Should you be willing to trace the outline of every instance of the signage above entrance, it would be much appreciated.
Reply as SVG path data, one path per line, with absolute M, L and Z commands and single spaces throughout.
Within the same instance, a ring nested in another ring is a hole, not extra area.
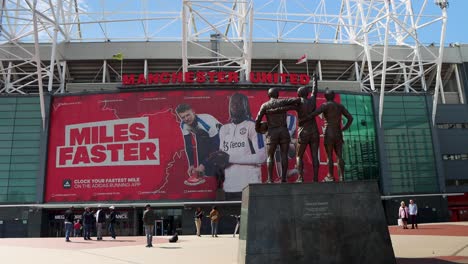
M 216 83 L 223 84 L 236 83 L 240 83 L 239 73 L 232 71 L 222 71 L 218 72 L 206 71 L 190 71 L 188 72 L 165 72 L 151 73 L 146 76 L 143 74 L 124 74 L 122 77 L 122 83 L 124 86 L 147 85 L 176 84 L 193 84 Z M 251 72 L 249 76 L 251 83 L 264 84 L 280 84 L 303 85 L 309 84 L 311 78 L 307 74 L 289 73 L 256 72 L 255 72 Z

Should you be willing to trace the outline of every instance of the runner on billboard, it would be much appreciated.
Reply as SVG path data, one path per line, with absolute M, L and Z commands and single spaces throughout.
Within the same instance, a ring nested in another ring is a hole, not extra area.
M 187 104 L 181 104 L 176 107 L 176 112 L 181 121 L 180 125 L 184 139 L 185 150 L 189 166 L 187 171 L 189 178 L 183 182 L 187 185 L 196 185 L 204 183 L 206 181 L 202 177 L 203 175 L 210 176 L 218 176 L 217 174 L 216 167 L 205 164 L 205 160 L 210 156 L 210 154 L 218 150 L 219 146 L 219 128 L 223 125 L 215 118 L 208 114 L 195 114 L 191 106 Z M 202 165 L 203 169 L 198 171 L 196 167 Z M 196 145 L 194 146 L 191 139 L 195 139 Z M 196 154 L 195 156 L 194 149 L 196 147 Z M 205 174 L 200 174 L 201 170 Z

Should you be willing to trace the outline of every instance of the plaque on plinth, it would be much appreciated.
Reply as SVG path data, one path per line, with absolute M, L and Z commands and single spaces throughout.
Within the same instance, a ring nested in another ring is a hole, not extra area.
M 373 181 L 358 182 L 283 184 L 252 184 L 245 188 L 243 192 L 241 214 L 241 227 L 239 245 L 238 262 L 249 264 L 272 263 L 305 263 L 336 264 L 340 263 L 355 264 L 396 264 L 395 258 L 377 184 Z

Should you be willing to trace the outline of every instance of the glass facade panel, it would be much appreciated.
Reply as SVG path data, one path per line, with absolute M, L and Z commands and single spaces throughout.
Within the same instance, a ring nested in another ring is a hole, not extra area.
M 41 126 L 16 126 L 14 130 L 15 132 L 20 133 L 27 133 L 40 132 L 41 130 Z
M 0 126 L 6 126 L 13 125 L 15 120 L 13 119 L 4 119 L 0 118 Z M 3 114 L 3 112 L 0 113 L 1 114 Z
M 345 163 L 345 181 L 360 180 L 379 179 L 379 170 L 377 150 L 375 126 L 373 110 L 371 97 L 366 95 L 353 95 L 341 94 L 341 102 L 348 110 L 354 119 L 352 126 L 348 130 L 343 133 L 345 143 L 343 151 L 343 156 Z
M 14 155 L 38 155 L 39 153 L 39 148 L 13 148 L 11 152 L 13 156 Z
M 10 174 L 9 169 L 7 170 L 0 170 L 0 179 L 6 179 L 4 178 L 8 179 Z
M 0 141 L 0 148 L 11 148 L 12 145 L 12 141 Z
M 0 99 L 0 202 L 16 202 L 21 203 L 36 202 L 37 174 L 39 167 L 39 153 L 41 129 L 42 122 L 38 97 L 8 97 Z
M 0 156 L 0 164 L 3 163 L 10 163 L 10 156 Z
M 38 109 L 40 107 L 39 104 L 19 104 L 19 106 L 18 104 L 16 108 L 17 110 L 18 111 L 34 111 Z
M 391 194 L 396 194 L 412 192 L 420 193 L 429 192 L 437 192 L 439 189 L 432 142 L 432 138 L 430 132 L 430 121 L 426 106 L 426 98 L 423 96 L 408 96 L 390 95 L 385 97 L 383 117 L 383 133 L 385 145 L 385 151 L 388 158 L 389 177 L 390 189 L 386 191 Z M 387 99 L 390 104 L 387 106 Z
M 38 132 L 34 133 L 14 133 L 13 136 L 13 140 L 31 140 L 36 141 L 40 139 L 40 133 L 36 133 Z

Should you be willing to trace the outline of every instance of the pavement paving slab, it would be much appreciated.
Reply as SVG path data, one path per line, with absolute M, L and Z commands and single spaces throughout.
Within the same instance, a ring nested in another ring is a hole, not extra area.
M 173 263 L 210 264 L 226 264 L 237 263 L 238 243 L 238 236 L 234 237 L 230 235 L 220 235 L 217 239 L 210 236 L 179 236 L 178 243 L 168 243 L 168 237 L 154 237 L 154 248 L 145 248 L 146 240 L 145 236 L 119 237 L 115 240 L 106 237 L 101 241 L 94 240 L 86 241 L 81 238 L 71 238 L 72 242 L 65 242 L 63 238 L 0 238 L 0 256 L 3 263 L 49 264 L 58 261 L 62 264 L 83 263 L 89 264 L 94 263 L 105 264 L 109 263 L 116 264 L 134 264 L 157 263 L 161 261 Z M 397 264 L 468 264 L 468 222 L 454 223 L 420 224 L 418 229 L 402 229 L 396 226 L 390 226 L 389 230 L 395 255 L 397 259 Z

